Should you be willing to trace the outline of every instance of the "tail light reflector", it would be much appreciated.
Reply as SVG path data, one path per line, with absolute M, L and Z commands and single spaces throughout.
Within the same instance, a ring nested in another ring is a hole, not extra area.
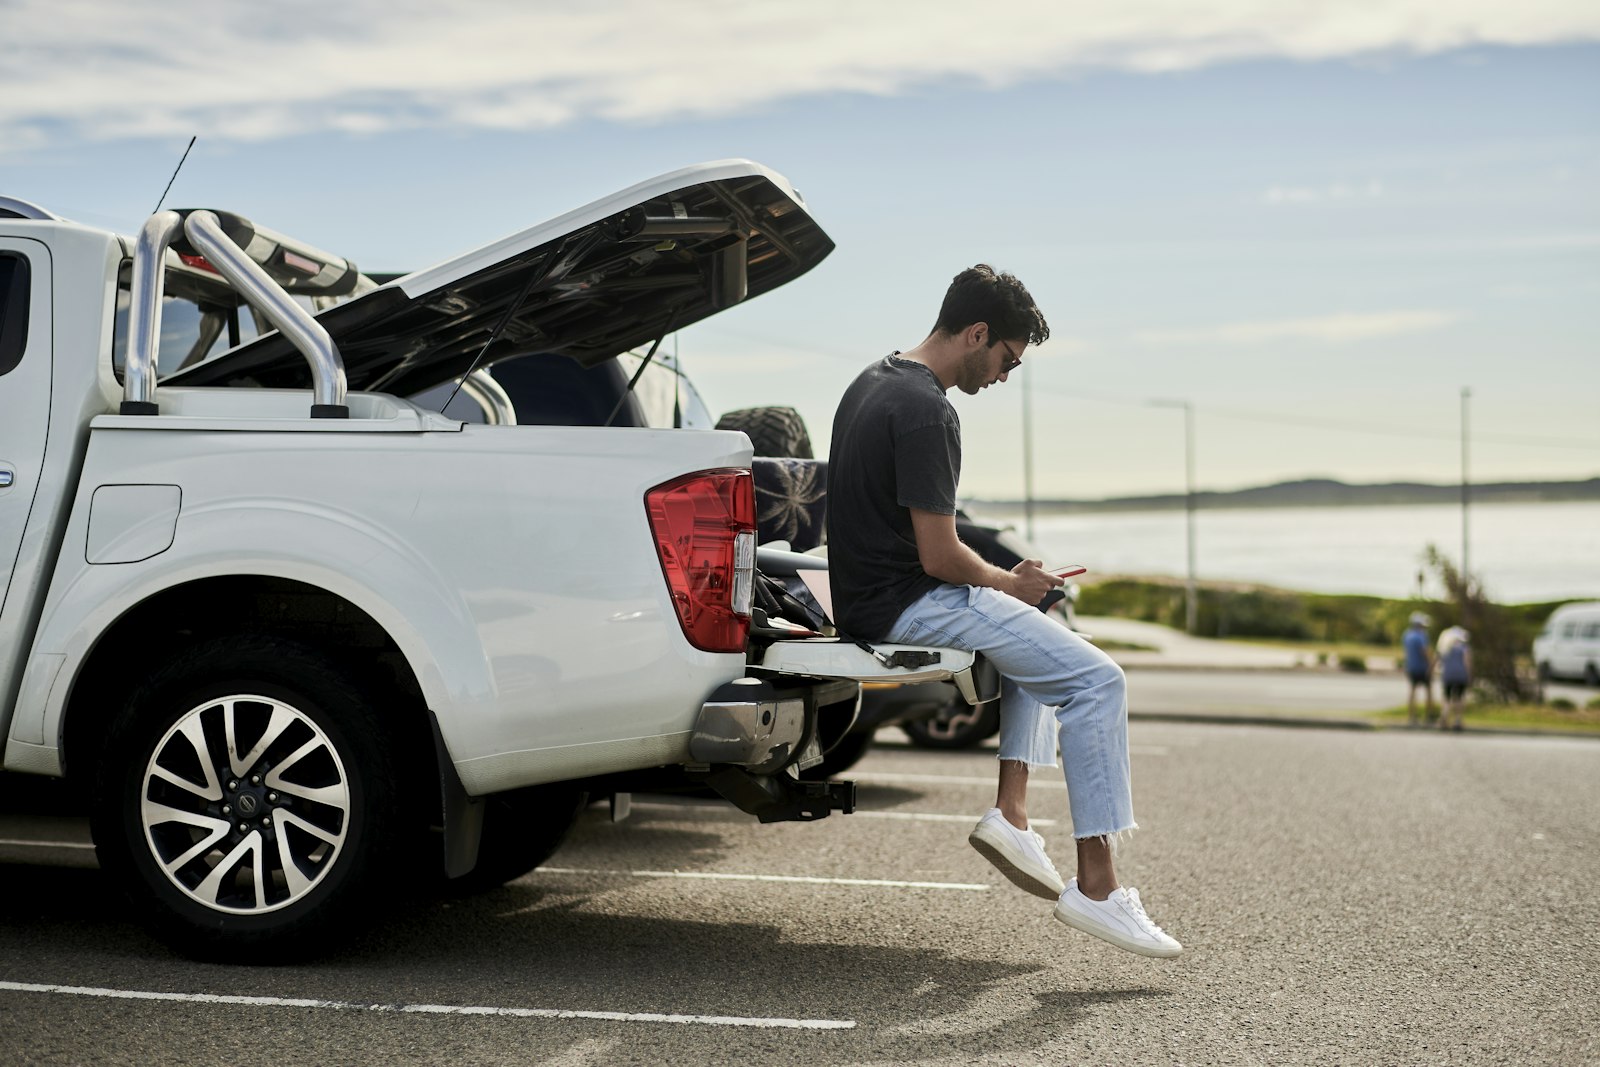
M 647 491 L 646 506 L 661 565 L 685 636 L 696 648 L 713 652 L 744 652 L 747 645 L 753 592 L 756 531 L 753 478 L 748 470 L 731 469 L 700 472 L 675 479 Z

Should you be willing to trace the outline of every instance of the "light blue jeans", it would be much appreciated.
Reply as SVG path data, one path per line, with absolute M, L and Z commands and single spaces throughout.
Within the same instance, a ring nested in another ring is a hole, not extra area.
M 1120 666 L 1058 621 L 1004 593 L 984 587 L 941 584 L 905 609 L 888 634 L 889 642 L 975 650 L 984 654 L 1003 676 L 998 758 L 1022 761 L 1034 767 L 1055 767 L 1058 738 L 1075 838 L 1110 837 L 1138 828 L 1133 815 L 1127 733 L 1126 681 Z

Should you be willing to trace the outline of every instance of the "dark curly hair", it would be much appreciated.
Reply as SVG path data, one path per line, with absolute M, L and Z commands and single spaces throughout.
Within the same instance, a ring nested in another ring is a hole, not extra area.
M 1021 280 L 1008 273 L 998 273 L 988 264 L 979 264 L 963 271 L 954 278 L 945 296 L 933 331 L 953 337 L 978 321 L 989 325 L 991 347 L 996 341 L 1026 338 L 1029 344 L 1038 345 L 1049 337 L 1049 327 Z

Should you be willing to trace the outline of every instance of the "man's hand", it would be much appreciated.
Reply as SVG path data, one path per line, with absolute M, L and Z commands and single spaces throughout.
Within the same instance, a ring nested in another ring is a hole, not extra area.
M 991 564 L 958 539 L 954 516 L 911 508 L 910 513 L 920 562 L 925 572 L 941 581 L 956 585 L 985 586 L 1013 596 L 1031 606 L 1036 605 L 1050 589 L 1064 584 L 1064 579 L 1043 569 L 1041 560 L 1024 560 L 1009 572 Z
M 1043 569 L 1042 561 L 1033 559 L 1024 559 L 1015 566 L 1010 573 L 1011 577 L 1011 587 L 1003 590 L 1027 604 L 1036 605 L 1051 589 L 1064 585 L 1064 579 Z

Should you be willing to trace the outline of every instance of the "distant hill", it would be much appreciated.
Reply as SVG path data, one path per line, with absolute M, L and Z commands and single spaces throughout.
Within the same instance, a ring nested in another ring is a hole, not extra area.
M 1196 507 L 1206 510 L 1248 508 L 1397 505 L 1457 503 L 1461 500 L 1461 486 L 1406 482 L 1374 484 L 1348 484 L 1334 479 L 1311 478 L 1228 492 L 1203 491 L 1196 493 Z M 1553 482 L 1513 482 L 1474 484 L 1469 488 L 1472 503 L 1600 501 L 1600 477 L 1577 481 Z M 1089 500 L 1034 500 L 1036 514 L 1108 511 L 1133 511 L 1183 509 L 1186 497 L 1182 493 Z M 973 502 L 985 511 L 996 513 L 1021 512 L 1023 501 L 978 500 Z

